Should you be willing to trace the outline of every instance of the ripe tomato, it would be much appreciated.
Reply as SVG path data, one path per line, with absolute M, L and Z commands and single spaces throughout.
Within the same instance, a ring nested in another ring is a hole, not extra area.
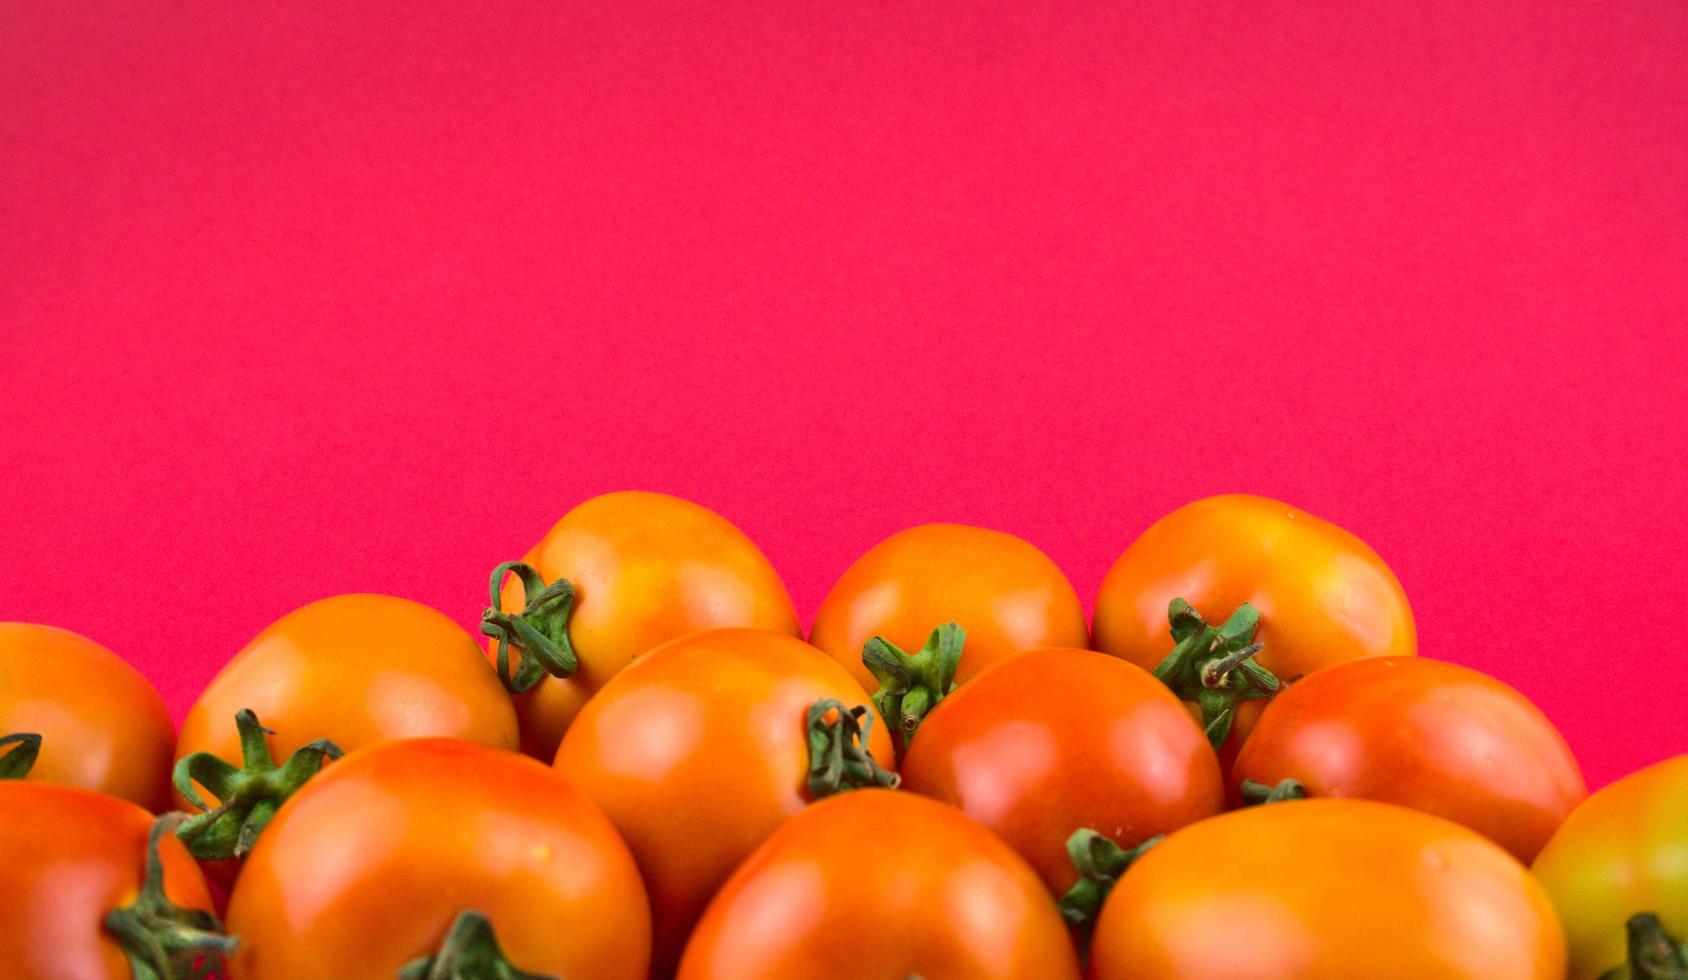
M 1364 657 L 1416 654 L 1416 634 L 1411 610 L 1396 576 L 1365 543 L 1341 528 L 1278 501 L 1247 495 L 1224 495 L 1193 502 L 1160 519 L 1131 544 L 1106 574 L 1095 607 L 1095 647 L 1154 671 L 1170 651 L 1168 608 L 1174 599 L 1183 598 L 1198 611 L 1218 621 L 1246 602 L 1259 612 L 1257 663 L 1286 683 L 1326 665 Z M 1232 746 L 1241 744 L 1263 704 L 1257 701 L 1238 708 Z
M 157 812 L 169 807 L 169 777 L 175 728 L 161 696 L 139 672 L 106 648 L 79 635 L 53 627 L 23 623 L 0 623 L 0 735 L 28 731 L 42 736 L 40 754 L 30 778 L 69 785 L 116 796 Z
M 1639 913 L 1656 915 L 1665 932 L 1679 942 L 1688 936 L 1688 786 L 1688 755 L 1682 755 L 1636 772 L 1595 792 L 1566 819 L 1535 861 L 1533 869 L 1560 912 L 1569 942 L 1572 980 L 1597 977 L 1625 962 L 1625 922 Z
M 1024 540 L 1002 532 L 954 524 L 928 524 L 906 529 L 876 544 L 847 569 L 822 602 L 811 627 L 810 641 L 843 664 L 867 691 L 879 686 L 862 661 L 864 644 L 877 635 L 903 651 L 919 650 L 935 626 L 954 621 L 966 631 L 966 641 L 955 680 L 963 684 L 990 663 L 1012 654 L 1039 647 L 1087 647 L 1088 634 L 1081 602 L 1067 578 L 1045 554 Z
M 1361 800 L 1305 800 L 1262 806 L 1221 815 L 1177 831 L 1138 859 L 1117 883 L 1103 908 L 1092 947 L 1092 980 L 1183 978 L 1271 980 L 1349 980 L 1356 977 L 1398 977 L 1419 980 L 1556 980 L 1564 975 L 1565 948 L 1551 903 L 1526 870 L 1498 846 L 1457 824 L 1401 807 Z
M 737 869 L 711 902 L 686 949 L 677 980 L 780 980 L 929 977 L 951 980 L 1058 980 L 1079 977 L 1076 957 L 1063 922 L 1034 872 L 1011 850 L 979 824 L 953 809 L 910 794 L 865 788 L 818 803 L 785 823 Z
M 0 782 L 0 963 L 8 980 L 128 980 L 132 976 L 180 976 L 196 957 L 217 957 L 229 943 L 217 930 L 205 881 L 182 845 L 168 833 L 170 817 L 160 822 L 132 802 L 81 789 L 37 782 Z M 177 941 L 179 956 L 149 955 L 146 942 L 169 934 Z
M 1412 656 L 1358 660 L 1318 670 L 1284 690 L 1266 708 L 1237 758 L 1232 774 L 1233 800 L 1243 780 L 1273 787 L 1286 778 L 1296 780 L 1313 797 L 1357 797 L 1411 807 L 1461 823 L 1499 843 L 1521 861 L 1529 862 L 1587 792 L 1580 770 L 1565 740 L 1542 712 L 1514 689 L 1478 671 Z
M 508 962 L 525 971 L 559 976 L 643 980 L 648 964 L 650 926 L 645 894 L 631 856 L 601 812 L 545 765 L 518 754 L 452 739 L 417 739 L 383 744 L 351 754 L 311 781 L 283 807 L 251 853 L 229 902 L 228 929 L 242 939 L 230 969 L 231 980 L 302 980 L 392 976 L 416 959 L 439 953 L 452 925 L 466 909 L 488 919 Z
M 804 779 L 812 766 L 807 715 L 816 702 L 835 701 L 852 708 L 867 702 L 867 695 L 840 665 L 798 639 L 768 630 L 714 630 L 692 634 L 658 647 L 615 676 L 588 702 L 564 737 L 555 762 L 559 770 L 599 804 L 629 844 L 650 889 L 654 921 L 654 961 L 658 970 L 673 967 L 686 935 L 712 893 L 742 859 L 783 822 L 814 798 Z M 872 723 L 866 743 L 874 761 L 889 768 L 893 750 L 882 724 Z
M 901 765 L 904 788 L 955 805 L 996 833 L 1033 866 L 1053 893 L 1060 895 L 1075 883 L 1076 875 L 1065 845 L 1075 830 L 1091 828 L 1126 848 L 1222 810 L 1224 791 L 1216 755 L 1178 699 L 1150 674 L 1127 662 L 1082 649 L 1046 649 L 1017 654 L 994 664 L 943 700 L 921 725 Z
M 751 540 L 726 519 L 695 503 L 656 492 L 614 492 L 588 500 L 567 513 L 522 560 L 538 578 L 555 589 L 561 580 L 572 585 L 572 600 L 564 599 L 556 613 L 531 619 L 577 662 L 571 676 L 544 676 L 534 688 L 516 696 L 523 750 L 543 760 L 552 759 L 566 729 L 588 697 L 637 656 L 662 643 L 701 629 L 736 627 L 763 628 L 801 636 L 800 626 L 789 593 L 772 565 Z M 516 633 L 506 624 L 528 599 L 522 581 L 495 573 L 498 609 L 490 610 L 482 630 L 493 636 Z M 519 646 L 511 660 L 520 663 Z

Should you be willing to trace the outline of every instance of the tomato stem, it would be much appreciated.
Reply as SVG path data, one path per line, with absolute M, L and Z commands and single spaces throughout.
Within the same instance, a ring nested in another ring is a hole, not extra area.
M 1626 977 L 1630 980 L 1688 980 L 1688 952 L 1682 941 L 1669 935 L 1655 913 L 1645 912 L 1631 916 L 1626 923 L 1628 944 L 1627 973 L 1625 967 L 1617 967 L 1603 975 L 1602 980 L 1615 980 Z
M 204 812 L 186 818 L 177 830 L 178 836 L 197 859 L 216 860 L 244 857 L 281 804 L 318 772 L 326 761 L 343 756 L 338 744 L 322 738 L 301 747 L 280 767 L 275 765 L 265 736 L 275 733 L 263 727 L 253 711 L 244 708 L 234 716 L 243 751 L 242 769 L 209 752 L 196 752 L 178 761 L 173 772 L 173 784 L 185 799 Z M 219 800 L 219 805 L 212 809 L 200 794 L 196 782 Z
M 875 786 L 895 789 L 901 783 L 898 774 L 880 767 L 868 750 L 867 743 L 873 718 L 865 704 L 848 709 L 842 702 L 832 699 L 820 699 L 809 707 L 805 720 L 810 756 L 807 784 L 811 798 L 817 800 L 846 790 Z
M 1155 675 L 1182 699 L 1194 702 L 1200 710 L 1205 733 L 1216 750 L 1225 742 L 1234 724 L 1237 706 L 1246 701 L 1270 697 L 1281 688 L 1280 679 L 1253 659 L 1264 646 L 1253 640 L 1261 618 L 1253 605 L 1242 603 L 1221 626 L 1211 627 L 1187 601 L 1178 597 L 1169 604 L 1168 619 L 1175 646 L 1155 670 Z
M 0 779 L 25 779 L 37 760 L 43 737 L 36 733 L 19 732 L 0 737 L 0 749 L 12 743 L 17 746 L 0 757 Z
M 123 948 L 135 980 L 185 980 L 206 975 L 221 966 L 222 959 L 236 948 L 239 940 L 223 933 L 220 922 L 210 911 L 178 907 L 165 893 L 163 865 L 158 849 L 164 836 L 176 830 L 184 815 L 172 812 L 156 819 L 148 836 L 143 885 L 133 904 L 107 912 L 103 924 Z
M 958 669 L 965 638 L 964 629 L 952 621 L 934 628 L 922 648 L 912 656 L 881 636 L 871 637 L 864 646 L 862 661 L 880 685 L 871 699 L 890 726 L 899 754 L 905 750 L 922 720 L 955 686 L 954 677 Z
M 490 582 L 490 606 L 483 612 L 481 633 L 497 640 L 496 661 L 498 675 L 508 690 L 514 693 L 526 693 L 548 675 L 566 679 L 576 671 L 578 661 L 567 629 L 575 601 L 575 589 L 569 580 L 561 577 L 547 586 L 536 569 L 524 562 L 504 562 L 493 570 Z M 504 612 L 501 607 L 503 581 L 508 574 L 515 574 L 524 586 L 525 604 L 519 613 Z M 521 654 L 521 663 L 513 675 L 510 670 L 509 650 L 512 646 Z
M 457 915 L 437 953 L 414 960 L 401 969 L 397 980 L 556 980 L 553 976 L 524 972 L 510 963 L 498 943 L 491 923 L 482 913 L 466 908 Z
M 1308 794 L 1303 783 L 1291 778 L 1285 778 L 1272 787 L 1252 780 L 1244 780 L 1240 787 L 1240 793 L 1244 806 L 1262 805 L 1304 799 Z
M 1135 861 L 1163 839 L 1163 835 L 1153 837 L 1128 850 L 1120 847 L 1110 839 L 1092 829 L 1082 827 L 1069 836 L 1066 847 L 1069 857 L 1078 875 L 1078 880 L 1059 900 L 1059 909 L 1064 919 L 1073 927 L 1087 932 L 1093 924 L 1097 913 L 1118 880 Z

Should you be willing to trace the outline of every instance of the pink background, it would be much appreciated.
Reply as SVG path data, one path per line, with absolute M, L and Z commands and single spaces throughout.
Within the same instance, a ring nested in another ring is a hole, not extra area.
M 1151 520 L 1188 499 L 1230 489 L 1275 495 L 1350 527 L 1388 558 L 1413 597 L 1425 653 L 1481 667 L 1522 688 L 1560 721 L 1596 783 L 1688 748 L 1688 654 L 1672 617 L 1687 607 L 1688 409 L 1688 4 L 1660 2 L 1173 4 L 776 3 L 142 4 L 0 3 L 0 618 L 47 621 L 95 636 L 144 667 L 179 713 L 225 657 L 283 611 L 332 592 L 375 589 L 421 599 L 473 625 L 491 564 L 519 554 L 575 501 L 614 487 L 665 489 L 714 507 L 744 527 L 782 569 L 805 616 L 852 557 L 901 526 L 945 518 L 1017 532 L 1051 553 L 1088 598 L 1113 557 Z

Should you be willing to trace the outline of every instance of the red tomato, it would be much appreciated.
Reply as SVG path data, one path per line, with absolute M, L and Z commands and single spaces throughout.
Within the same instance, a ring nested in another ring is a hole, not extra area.
M 1303 800 L 1250 808 L 1202 821 L 1174 833 L 1135 862 L 1111 891 L 1097 925 L 1091 959 L 1091 980 L 1351 980 L 1360 976 L 1429 980 L 1561 980 L 1565 970 L 1565 944 L 1549 899 L 1523 866 L 1490 841 L 1452 822 L 1392 805 L 1356 800 Z
M 517 754 L 450 739 L 420 739 L 388 743 L 351 754 L 311 781 L 283 807 L 249 856 L 229 903 L 229 927 L 243 942 L 231 965 L 230 980 L 301 980 L 394 977 L 401 967 L 440 951 L 450 932 L 455 944 L 485 943 L 494 936 L 452 926 L 467 909 L 486 917 L 508 962 L 525 971 L 567 977 L 637 980 L 647 975 L 650 927 L 645 894 L 631 856 L 601 812 L 545 765 Z
M 1529 862 L 1587 792 L 1579 767 L 1563 737 L 1539 709 L 1511 687 L 1468 668 L 1412 656 L 1357 660 L 1316 671 L 1279 694 L 1262 715 L 1234 764 L 1232 792 L 1245 780 L 1271 787 L 1286 779 L 1296 780 L 1314 797 L 1356 797 L 1393 803 L 1445 817 L 1482 833 L 1523 861 Z
M 149 813 L 129 801 L 80 789 L 41 782 L 0 782 L 0 963 L 8 980 L 128 980 L 150 967 L 158 975 L 181 976 L 197 957 L 219 955 L 228 942 L 218 933 L 206 884 L 186 850 Z M 156 942 L 165 929 L 190 942 L 175 959 L 148 956 L 146 936 Z M 149 834 L 156 833 L 157 872 L 149 876 Z
M 169 807 L 169 777 L 175 728 L 161 696 L 139 672 L 106 648 L 79 635 L 53 627 L 23 623 L 0 623 L 0 735 L 24 731 L 42 736 L 39 757 L 29 778 L 68 785 L 116 796 L 158 812 Z
M 1066 845 L 1074 831 L 1089 827 L 1126 848 L 1221 811 L 1225 795 L 1215 754 L 1178 699 L 1148 672 L 1121 660 L 1085 650 L 1047 649 L 1019 654 L 997 662 L 943 700 L 920 726 L 900 767 L 905 788 L 953 804 L 994 831 L 1033 866 L 1051 891 L 1059 895 L 1074 884 L 1076 876 Z
M 712 893 L 758 844 L 815 796 L 805 783 L 812 764 L 807 715 L 818 702 L 837 701 L 850 708 L 867 703 L 867 695 L 840 665 L 793 636 L 767 630 L 713 630 L 694 634 L 658 647 L 617 674 L 586 705 L 564 737 L 555 762 L 559 770 L 601 806 L 629 844 L 650 889 L 655 929 L 655 967 L 672 968 L 687 934 Z M 884 768 L 892 765 L 892 749 L 883 725 L 874 720 L 867 743 L 873 759 Z
M 952 808 L 909 794 L 864 788 L 818 803 L 785 823 L 735 871 L 710 904 L 684 953 L 677 980 L 880 980 L 918 976 L 954 980 L 1077 980 L 1079 966 L 1062 920 L 1031 868 L 983 827 Z

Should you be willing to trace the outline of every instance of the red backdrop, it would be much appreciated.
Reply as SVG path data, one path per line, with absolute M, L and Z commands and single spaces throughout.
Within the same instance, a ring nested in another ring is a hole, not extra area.
M 1464 4 L 621 3 L 0 3 L 0 503 L 0 617 L 56 623 L 105 641 L 153 676 L 179 714 L 223 659 L 281 612 L 338 591 L 382 590 L 430 602 L 473 625 L 491 564 L 517 555 L 578 499 L 615 487 L 666 489 L 721 510 L 762 543 L 808 615 L 845 564 L 888 532 L 941 518 L 1010 530 L 1046 549 L 1090 596 L 1111 559 L 1151 520 L 1188 499 L 1230 489 L 1276 495 L 1353 529 L 1391 561 L 1414 600 L 1424 653 L 1481 667 L 1522 688 L 1560 721 L 1596 783 L 1688 748 L 1688 658 L 1671 617 L 1688 606 L 1684 327 L 1688 318 L 1688 7 L 1680 2 Z

